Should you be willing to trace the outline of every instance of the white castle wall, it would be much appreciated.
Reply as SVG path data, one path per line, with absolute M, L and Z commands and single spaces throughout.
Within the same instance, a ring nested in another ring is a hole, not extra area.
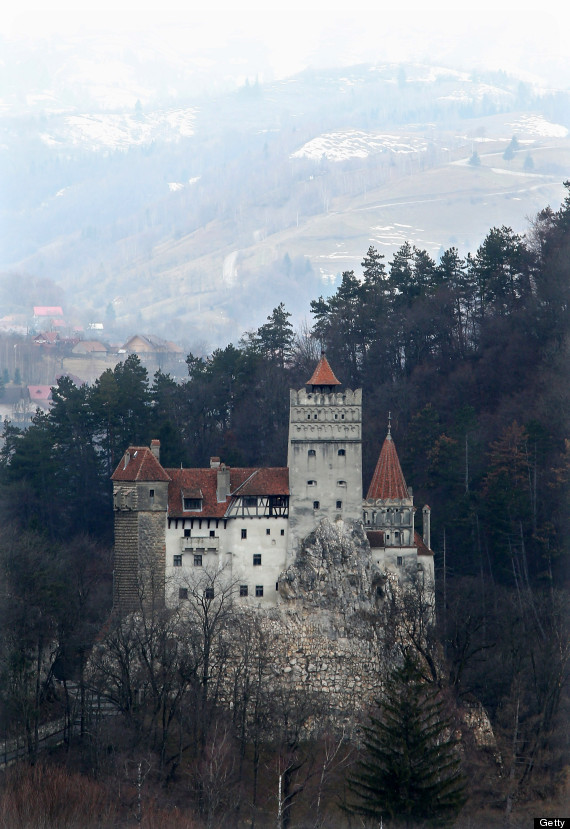
M 288 456 L 290 499 L 288 561 L 293 560 L 303 539 L 324 517 L 333 522 L 339 518 L 346 521 L 362 519 L 362 455 L 361 451 L 362 427 L 362 390 L 325 393 L 313 393 L 302 389 L 290 391 L 290 414 Z
M 180 518 L 176 528 L 172 526 L 166 530 L 166 568 L 168 604 L 178 604 L 180 587 L 185 588 L 191 580 L 203 580 L 204 584 L 219 570 L 223 570 L 223 579 L 217 578 L 218 582 L 234 585 L 236 594 L 240 594 L 240 588 L 247 586 L 248 594 L 245 603 L 267 605 L 276 603 L 278 594 L 276 588 L 279 576 L 286 564 L 287 536 L 287 517 L 253 517 L 212 520 L 202 522 L 202 528 L 191 529 L 189 537 L 183 534 L 190 526 L 190 520 L 185 520 L 186 528 Z M 202 567 L 194 565 L 195 555 L 202 556 Z M 175 555 L 183 557 L 181 566 L 174 566 Z M 263 588 L 263 596 L 257 595 L 259 587 Z M 257 555 L 262 557 L 258 565 Z M 246 538 L 241 537 L 244 530 Z

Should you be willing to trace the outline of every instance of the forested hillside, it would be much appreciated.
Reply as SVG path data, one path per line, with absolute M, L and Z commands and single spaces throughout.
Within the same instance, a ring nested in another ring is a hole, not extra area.
M 112 541 L 111 472 L 127 446 L 160 438 L 162 464 L 204 466 L 214 454 L 230 465 L 281 465 L 285 464 L 289 387 L 301 387 L 311 374 L 322 347 L 344 386 L 363 388 L 364 490 L 368 486 L 391 411 L 392 432 L 416 505 L 432 507 L 432 546 L 436 554 L 439 668 L 430 679 L 457 701 L 478 698 L 489 712 L 502 760 L 464 756 L 470 776 L 469 802 L 473 812 L 488 807 L 506 814 L 538 799 L 556 799 L 567 770 L 568 738 L 562 722 L 567 714 L 568 642 L 563 596 L 568 580 L 570 444 L 569 418 L 570 182 L 565 183 L 568 194 L 560 209 L 544 208 L 523 237 L 504 226 L 491 229 L 478 249 L 464 258 L 452 247 L 436 262 L 427 252 L 405 242 L 388 263 L 373 246 L 363 253 L 362 273 L 345 272 L 334 296 L 311 301 L 312 329 L 294 332 L 285 305 L 279 302 L 265 324 L 205 358 L 188 354 L 188 381 L 178 385 L 161 373 L 150 379 L 135 357 L 104 373 L 93 387 L 76 388 L 68 379 L 59 380 L 50 414 L 39 414 L 25 433 L 7 424 L 2 453 L 2 533 L 0 550 L 10 589 L 2 601 L 3 723 L 32 729 L 50 698 L 50 684 L 40 682 L 38 650 L 46 647 L 47 632 L 59 645 L 48 657 L 74 671 L 108 610 L 110 589 L 107 550 Z M 15 642 L 5 633 L 17 623 L 25 633 Z M 172 783 L 176 767 L 159 771 Z M 80 597 L 82 601 L 62 602 L 62 595 Z
M 104 322 L 109 338 L 123 341 L 139 330 L 178 340 L 188 349 L 208 351 L 238 339 L 244 327 L 258 327 L 279 298 L 298 321 L 304 318 L 309 301 L 319 292 L 334 292 L 344 270 L 355 269 L 370 243 L 390 256 L 407 239 L 436 256 L 452 244 L 463 254 L 477 247 L 490 225 L 506 224 L 521 232 L 527 216 L 562 197 L 561 181 L 570 165 L 568 92 L 542 89 L 500 72 L 465 72 L 424 63 L 401 64 L 380 63 L 306 72 L 272 83 L 249 83 L 231 92 L 193 98 L 180 80 L 177 98 L 143 103 L 129 107 L 113 105 L 114 98 L 67 100 L 75 82 L 72 63 L 54 74 L 66 104 L 45 94 L 46 77 L 39 75 L 36 98 L 1 122 L 0 165 L 4 186 L 0 194 L 0 268 L 21 286 L 25 274 L 44 281 L 30 298 L 20 287 L 0 296 L 0 315 L 29 311 L 30 304 L 50 304 L 47 294 L 57 291 L 68 322 L 86 328 L 89 323 Z M 468 164 L 475 150 L 479 165 Z

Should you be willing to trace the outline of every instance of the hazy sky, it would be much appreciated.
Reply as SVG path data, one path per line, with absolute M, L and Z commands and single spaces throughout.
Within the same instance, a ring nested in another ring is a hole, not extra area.
M 245 7 L 213 1 L 202 5 L 194 3 L 169 3 L 166 8 L 142 2 L 100 2 L 96 10 L 88 3 L 77 2 L 55 8 L 25 0 L 2 15 L 0 30 L 9 40 L 35 41 L 40 50 L 48 38 L 90 37 L 108 34 L 143 47 L 151 41 L 154 48 L 207 65 L 227 62 L 236 74 L 258 72 L 261 78 L 286 76 L 306 67 L 364 62 L 388 62 L 417 59 L 476 68 L 502 69 L 555 86 L 570 86 L 570 62 L 567 55 L 568 16 L 561 9 L 562 4 L 542 4 L 539 11 L 528 3 L 459 2 L 439 3 L 427 8 L 425 3 L 409 2 L 380 3 L 290 2 L 286 8 L 277 3 L 249 4 Z

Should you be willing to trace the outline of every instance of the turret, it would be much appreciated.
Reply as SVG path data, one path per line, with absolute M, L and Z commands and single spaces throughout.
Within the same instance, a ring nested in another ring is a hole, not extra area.
M 364 504 L 364 524 L 375 531 L 382 531 L 384 535 L 384 543 L 386 547 L 400 547 L 412 548 L 414 544 L 414 512 L 412 492 L 406 483 L 391 432 L 390 417 L 387 431 Z

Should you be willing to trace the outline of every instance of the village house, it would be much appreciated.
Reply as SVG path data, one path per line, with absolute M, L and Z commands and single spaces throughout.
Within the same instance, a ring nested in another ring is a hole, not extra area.
M 186 376 L 187 372 L 184 357 L 184 352 L 181 346 L 153 335 L 136 334 L 128 339 L 120 351 L 129 355 L 136 354 L 151 376 L 159 370 L 174 377 Z

